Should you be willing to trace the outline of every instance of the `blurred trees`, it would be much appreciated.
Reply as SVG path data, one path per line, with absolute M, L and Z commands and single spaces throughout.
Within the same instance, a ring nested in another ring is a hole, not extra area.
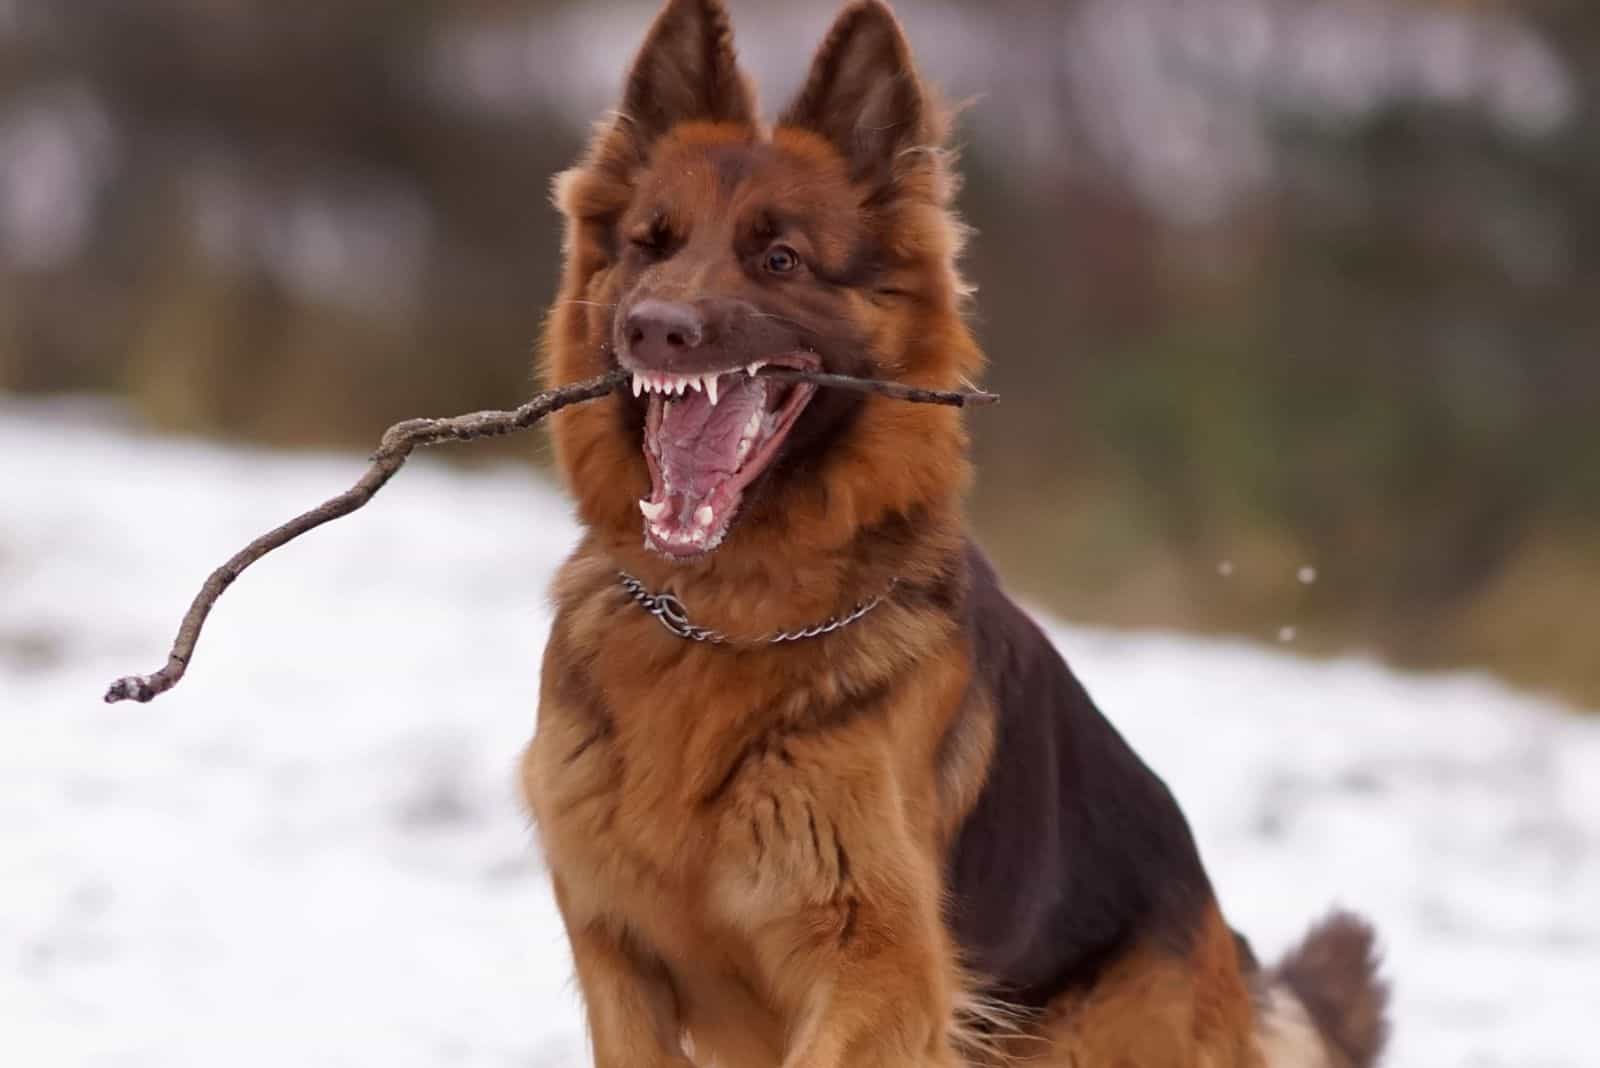
M 979 320 L 1006 415 L 974 417 L 982 471 L 975 506 L 986 539 L 1034 595 L 1076 619 L 1237 632 L 1271 640 L 1286 626 L 1306 649 L 1372 648 L 1414 665 L 1478 664 L 1600 704 L 1600 664 L 1585 615 L 1600 589 L 1600 8 L 1590 4 L 1486 5 L 1280 0 L 1097 0 L 983 5 L 905 1 L 899 5 L 930 74 L 974 101 L 962 122 Z M 0 389 L 122 391 L 161 425 L 281 443 L 367 444 L 394 419 L 513 403 L 531 388 L 531 346 L 554 283 L 559 234 L 544 192 L 612 91 L 648 17 L 649 5 L 349 0 L 311 7 L 246 0 L 145 0 L 141 4 L 0 0 Z M 795 77 L 831 6 L 734 4 L 743 47 L 762 81 Z
M 1037 227 L 1038 205 L 971 196 L 996 363 L 991 385 L 1016 398 L 1051 373 L 1050 403 L 1029 407 L 1034 426 L 983 437 L 981 495 L 995 537 L 1071 611 L 1120 622 L 1237 630 L 1267 638 L 1284 625 L 1314 649 L 1369 643 L 1411 664 L 1487 663 L 1521 679 L 1600 699 L 1600 660 L 1582 622 L 1600 590 L 1600 86 L 1600 7 L 1571 5 L 1542 12 L 1531 22 L 1573 78 L 1569 112 L 1553 131 L 1532 137 L 1466 107 L 1402 99 L 1354 123 L 1273 115 L 1274 179 L 1211 226 L 1172 227 L 1117 179 L 1064 182 L 1040 198 L 1066 204 L 1060 227 Z M 1030 323 L 1023 361 L 1007 348 L 1013 321 Z M 1305 588 L 1293 576 L 1314 564 L 1320 581 Z

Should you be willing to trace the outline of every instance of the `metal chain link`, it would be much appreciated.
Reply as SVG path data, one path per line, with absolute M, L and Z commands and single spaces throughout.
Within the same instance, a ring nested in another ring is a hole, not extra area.
M 620 585 L 640 607 L 653 616 L 671 633 L 687 640 L 720 645 L 747 645 L 778 644 L 825 636 L 856 622 L 882 604 L 898 580 L 892 581 L 885 592 L 855 606 L 850 612 L 804 628 L 775 632 L 753 639 L 736 639 L 714 629 L 698 626 L 689 620 L 686 608 L 678 598 L 671 594 L 653 594 L 637 579 L 625 572 L 618 571 Z

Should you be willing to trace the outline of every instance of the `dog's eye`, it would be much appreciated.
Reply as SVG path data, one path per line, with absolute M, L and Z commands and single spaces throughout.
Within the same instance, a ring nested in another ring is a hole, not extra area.
M 774 246 L 767 251 L 764 260 L 764 268 L 769 272 L 775 274 L 784 274 L 792 272 L 800 266 L 801 261 L 798 253 L 791 247 L 779 244 Z
M 673 235 L 663 223 L 656 222 L 647 229 L 635 232 L 630 238 L 631 244 L 648 257 L 654 259 L 662 258 L 668 255 L 673 246 Z

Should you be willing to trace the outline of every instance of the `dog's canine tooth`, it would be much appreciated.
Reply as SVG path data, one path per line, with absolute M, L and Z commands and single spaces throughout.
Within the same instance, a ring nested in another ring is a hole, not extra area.
M 714 407 L 718 404 L 718 384 L 719 374 L 712 373 L 705 376 L 704 383 L 705 392 L 711 406 Z
M 667 501 L 654 502 L 647 499 L 639 499 L 638 504 L 641 512 L 647 520 L 653 521 L 660 518 L 667 509 Z

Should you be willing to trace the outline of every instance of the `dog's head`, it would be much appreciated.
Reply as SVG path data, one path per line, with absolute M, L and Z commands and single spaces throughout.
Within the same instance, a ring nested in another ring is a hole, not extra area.
M 555 421 L 557 456 L 589 527 L 679 561 L 737 552 L 775 536 L 792 548 L 838 549 L 862 526 L 960 492 L 965 479 L 964 436 L 954 412 L 754 377 L 761 365 L 815 368 L 949 389 L 977 370 L 981 358 L 960 314 L 963 291 L 955 264 L 962 230 L 948 209 L 953 190 L 944 145 L 945 119 L 917 76 L 906 40 L 890 11 L 876 0 L 853 4 L 842 13 L 820 48 L 802 91 L 770 131 L 759 122 L 752 92 L 735 59 L 728 17 L 717 0 L 671 0 L 654 23 L 628 78 L 620 111 L 600 127 L 581 164 L 557 179 L 556 201 L 567 221 L 563 286 L 546 331 L 547 378 L 561 385 L 619 367 L 632 374 L 632 393 L 562 413 Z

